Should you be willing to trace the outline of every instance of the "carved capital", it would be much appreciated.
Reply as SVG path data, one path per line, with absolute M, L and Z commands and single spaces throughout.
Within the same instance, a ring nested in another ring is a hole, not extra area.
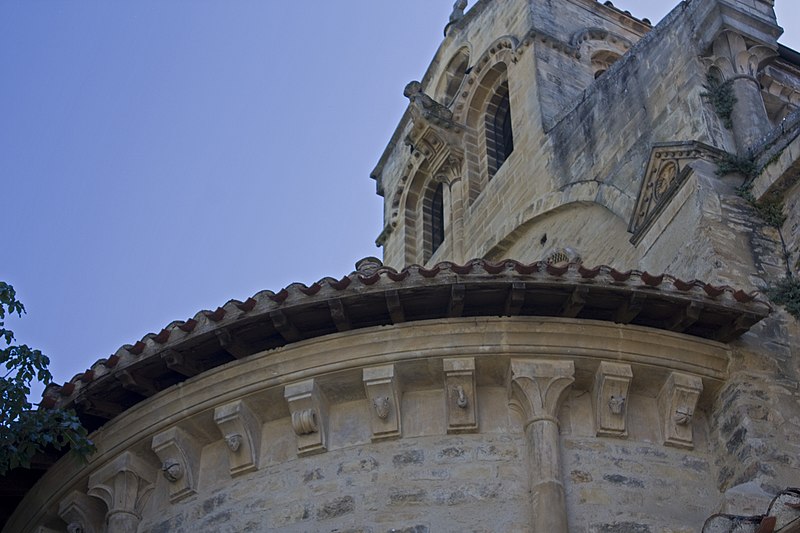
M 139 457 L 130 452 L 125 452 L 90 475 L 88 482 L 89 489 L 88 494 L 105 502 L 108 510 L 107 517 L 109 532 L 117 528 L 121 531 L 134 531 L 142 517 L 142 511 L 153 488 L 155 477 L 155 468 Z
M 106 510 L 101 501 L 88 495 L 78 491 L 73 491 L 60 502 L 58 512 L 59 516 L 68 524 L 67 531 L 71 533 L 100 533 L 103 531 L 104 519 Z
M 616 436 L 620 437 L 627 436 L 627 408 L 629 387 L 633 375 L 630 365 L 602 361 L 595 375 L 593 394 L 596 430 L 597 436 Z
M 369 407 L 373 441 L 402 436 L 402 423 L 401 404 L 402 394 L 398 378 L 395 373 L 395 365 L 383 365 L 385 366 L 367 368 L 363 369 L 362 377 Z
M 703 59 L 709 69 L 715 67 L 724 79 L 720 81 L 736 79 L 743 77 L 752 79 L 758 85 L 757 76 L 761 70 L 773 57 L 777 56 L 777 52 L 774 48 L 763 45 L 755 45 L 748 43 L 742 35 L 734 31 L 727 30 L 720 33 L 713 42 L 711 48 L 711 54 Z
M 463 155 L 459 153 L 450 153 L 444 160 L 434 174 L 434 180 L 445 184 L 449 186 L 461 179 L 463 172 Z
M 511 359 L 508 386 L 510 404 L 517 406 L 523 413 L 526 426 L 540 420 L 549 420 L 557 423 L 557 415 L 561 405 L 574 381 L 574 361 L 556 361 L 529 359 Z
M 154 436 L 152 442 L 151 447 L 161 461 L 163 475 L 169 482 L 170 502 L 176 502 L 196 493 L 201 450 L 201 446 L 193 436 L 178 427 L 173 427 Z
M 327 451 L 327 433 L 328 411 L 327 400 L 316 380 L 310 379 L 305 381 L 286 386 L 284 392 L 284 396 L 287 402 L 291 416 L 293 428 L 297 436 L 298 455 L 302 456 Z
M 663 386 L 658 396 L 658 405 L 664 444 L 672 446 L 692 449 L 694 447 L 692 423 L 697 403 L 704 386 L 700 377 L 676 372 L 672 372 Z
M 447 418 L 447 433 L 463 433 L 474 432 L 478 431 L 477 408 L 477 391 L 475 373 L 475 359 L 471 357 L 466 358 L 449 358 L 443 360 L 446 414 Z
M 257 417 L 245 402 L 240 399 L 216 408 L 214 412 L 214 419 L 225 441 L 229 451 L 229 465 L 231 476 L 236 476 L 257 470 L 260 456 L 261 436 L 261 424 Z

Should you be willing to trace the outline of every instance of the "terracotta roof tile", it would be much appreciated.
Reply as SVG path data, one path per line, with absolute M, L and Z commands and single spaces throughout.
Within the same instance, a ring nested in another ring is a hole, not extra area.
M 540 262 L 525 264 L 512 260 L 497 262 L 475 259 L 463 265 L 445 261 L 428 269 L 414 264 L 399 271 L 371 261 L 369 270 L 353 272 L 339 280 L 327 277 L 309 286 L 295 282 L 276 293 L 268 290 L 262 291 L 243 301 L 232 300 L 213 311 L 202 311 L 185 321 L 175 321 L 156 334 L 150 333 L 132 345 L 125 344 L 111 357 L 97 361 L 90 369 L 61 386 L 50 384 L 43 395 L 56 401 L 49 400 L 42 405 L 73 405 L 84 392 L 106 383 L 105 389 L 118 386 L 116 380 L 108 381 L 107 377 L 121 371 L 137 371 L 141 368 L 151 368 L 150 372 L 164 372 L 161 354 L 168 350 L 186 350 L 218 343 L 213 333 L 220 328 L 230 329 L 262 317 L 269 317 L 279 309 L 284 310 L 285 320 L 315 304 L 338 300 L 346 304 L 357 300 L 366 294 L 408 290 L 418 297 L 424 297 L 426 288 L 433 291 L 456 284 L 469 288 L 475 287 L 507 293 L 509 284 L 523 282 L 529 291 L 551 291 L 555 298 L 571 293 L 578 286 L 586 286 L 599 302 L 625 299 L 624 293 L 647 290 L 647 302 L 654 298 L 664 305 L 683 306 L 694 299 L 703 302 L 704 313 L 718 313 L 721 320 L 732 322 L 732 317 L 747 316 L 745 329 L 768 314 L 771 309 L 767 303 L 758 299 L 756 293 L 748 293 L 725 286 L 715 286 L 696 280 L 684 281 L 666 274 L 655 275 L 635 270 L 623 272 L 607 266 L 588 267 L 575 263 L 551 265 Z M 558 311 L 529 307 L 540 305 L 540 299 L 528 298 L 528 313 L 549 315 Z M 308 331 L 336 332 L 330 316 L 331 325 L 316 324 Z M 694 327 L 687 333 L 705 336 L 714 333 Z M 291 342 L 277 330 L 274 334 L 280 345 Z M 715 320 L 708 320 L 706 326 L 722 328 Z M 472 308 L 473 315 L 492 311 Z M 659 327 L 654 317 L 650 323 L 640 323 L 654 327 Z M 596 313 L 603 312 L 602 305 L 596 304 Z M 364 323 L 374 326 L 374 318 Z M 385 303 L 385 298 L 370 300 Z M 738 326 L 736 334 L 741 334 L 742 328 Z M 409 315 L 407 320 L 419 319 Z M 465 302 L 470 302 L 468 291 Z

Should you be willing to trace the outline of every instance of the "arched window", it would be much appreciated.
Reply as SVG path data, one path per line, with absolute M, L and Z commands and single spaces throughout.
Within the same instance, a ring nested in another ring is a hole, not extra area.
M 432 194 L 430 207 L 431 211 L 430 216 L 430 253 L 429 257 L 435 253 L 444 240 L 445 235 L 444 214 L 444 205 L 443 184 L 439 182 Z
M 613 63 L 617 61 L 621 56 L 614 52 L 606 50 L 602 50 L 592 54 L 591 61 L 594 78 L 596 79 L 603 75 Z
M 449 62 L 439 82 L 436 93 L 438 101 L 444 105 L 449 107 L 455 98 L 469 69 L 469 52 L 467 48 L 461 48 Z
M 511 111 L 509 97 L 508 84 L 507 80 L 500 85 L 492 96 L 487 107 L 485 118 L 488 174 L 491 179 L 513 151 L 513 134 L 511 120 Z

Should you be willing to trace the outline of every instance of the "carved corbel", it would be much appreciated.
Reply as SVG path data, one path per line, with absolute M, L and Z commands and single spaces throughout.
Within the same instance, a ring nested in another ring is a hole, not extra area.
M 402 396 L 394 365 L 381 366 L 363 369 L 363 379 L 365 391 L 369 405 L 372 431 L 372 440 L 377 441 L 401 436 L 402 432 L 401 400 Z
M 199 464 L 201 452 L 201 446 L 193 436 L 178 427 L 173 427 L 154 436 L 152 442 L 151 447 L 160 460 L 162 473 L 169 483 L 170 501 L 174 503 L 196 493 L 199 470 Z
M 686 448 L 694 448 L 692 424 L 695 411 L 699 397 L 703 389 L 702 381 L 699 377 L 672 371 L 658 395 L 658 406 L 663 434 L 664 445 Z
M 310 379 L 305 381 L 286 386 L 284 392 L 284 396 L 288 404 L 293 428 L 297 436 L 297 447 L 299 456 L 323 452 L 327 450 L 327 433 L 328 411 L 327 399 L 315 379 Z
M 417 165 L 421 165 L 424 159 L 430 161 L 431 168 L 436 168 L 447 162 L 449 155 L 453 154 L 457 155 L 463 152 L 463 136 L 464 128 L 453 120 L 453 115 L 452 111 L 423 92 L 421 83 L 412 80 L 405 88 L 404 94 L 409 100 L 409 110 L 412 122 L 412 128 L 405 140 L 406 144 L 410 146 Z
M 595 375 L 593 394 L 596 430 L 596 436 L 612 436 L 623 437 L 627 436 L 627 410 L 629 387 L 633 375 L 630 365 L 602 361 Z
M 73 491 L 62 500 L 59 505 L 58 514 L 67 524 L 67 529 L 68 533 L 101 533 L 103 530 L 104 519 L 106 511 L 101 501 L 78 491 Z
M 475 372 L 475 358 L 469 357 L 467 358 L 449 358 L 443 360 L 446 413 L 447 419 L 447 433 L 466 433 L 478 431 L 477 408 L 477 392 Z
M 106 521 L 108 531 L 136 532 L 142 516 L 142 511 L 153 488 L 155 476 L 155 468 L 139 457 L 130 452 L 125 452 L 90 475 L 88 482 L 89 489 L 88 494 L 105 502 L 107 508 Z
M 230 473 L 232 477 L 257 470 L 259 462 L 261 441 L 261 424 L 257 417 L 244 401 L 239 400 L 217 407 L 214 412 L 214 419 L 224 439 L 229 452 L 229 463 Z

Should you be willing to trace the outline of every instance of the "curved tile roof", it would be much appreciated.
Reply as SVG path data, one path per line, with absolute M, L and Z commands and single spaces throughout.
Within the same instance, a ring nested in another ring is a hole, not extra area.
M 621 271 L 605 266 L 590 268 L 578 263 L 548 264 L 544 262 L 525 264 L 510 260 L 493 263 L 479 258 L 462 265 L 444 261 L 428 269 L 415 264 L 399 271 L 382 265 L 378 259 L 368 258 L 357 263 L 357 270 L 340 279 L 326 277 L 310 285 L 294 283 L 277 292 L 263 290 L 244 301 L 232 300 L 214 310 L 202 310 L 186 321 L 174 321 L 157 333 L 150 333 L 132 344 L 126 344 L 109 357 L 101 359 L 63 385 L 50 384 L 44 392 L 43 407 L 74 407 L 88 428 L 95 428 L 138 402 L 185 379 L 235 359 L 303 340 L 341 331 L 410 321 L 462 316 L 557 316 L 610 321 L 665 329 L 725 342 L 735 339 L 772 311 L 756 294 L 694 280 L 688 282 L 665 274 L 655 275 L 636 270 Z

